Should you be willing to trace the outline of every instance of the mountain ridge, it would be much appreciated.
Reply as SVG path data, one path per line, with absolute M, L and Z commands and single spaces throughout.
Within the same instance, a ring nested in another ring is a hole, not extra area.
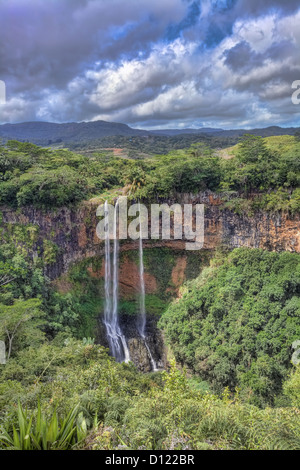
M 144 130 L 133 128 L 123 123 L 100 121 L 80 122 L 56 123 L 41 121 L 35 121 L 10 124 L 9 123 L 0 125 L 0 139 L 5 141 L 12 140 L 29 141 L 38 145 L 49 145 L 57 143 L 68 143 L 91 142 L 106 137 L 120 136 L 127 137 L 174 137 L 182 135 L 190 135 L 226 137 L 239 137 L 247 133 L 258 135 L 263 137 L 281 135 L 294 135 L 299 128 L 290 127 L 288 128 L 283 128 L 279 126 L 271 126 L 266 128 L 246 129 L 236 129 L 228 130 L 216 128 L 180 129 Z

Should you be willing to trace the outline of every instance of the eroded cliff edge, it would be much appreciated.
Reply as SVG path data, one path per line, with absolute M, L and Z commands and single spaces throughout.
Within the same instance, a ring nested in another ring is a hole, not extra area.
M 252 216 L 245 214 L 239 215 L 225 208 L 221 196 L 210 192 L 205 192 L 197 195 L 182 194 L 171 200 L 161 201 L 170 205 L 174 203 L 205 204 L 205 214 L 204 250 L 212 250 L 221 245 L 229 248 L 246 247 L 267 249 L 265 250 L 300 252 L 300 215 L 296 213 L 294 217 L 281 213 L 273 214 L 266 212 L 258 212 Z M 13 224 L 25 225 L 30 224 L 37 227 L 37 235 L 32 247 L 32 254 L 43 253 L 44 247 L 43 240 L 49 240 L 58 248 L 56 261 L 46 266 L 46 275 L 52 280 L 67 272 L 72 263 L 78 261 L 103 254 L 103 242 L 96 236 L 96 229 L 99 219 L 96 215 L 97 205 L 91 202 L 85 202 L 76 208 L 63 208 L 52 211 L 45 211 L 32 207 L 25 207 L 16 211 L 5 207 L 0 208 L 3 228 Z M 144 240 L 144 247 L 166 247 L 176 250 L 183 250 L 185 246 L 185 240 L 176 240 L 165 241 Z M 130 240 L 121 243 L 121 251 L 133 250 L 137 248 L 136 243 Z

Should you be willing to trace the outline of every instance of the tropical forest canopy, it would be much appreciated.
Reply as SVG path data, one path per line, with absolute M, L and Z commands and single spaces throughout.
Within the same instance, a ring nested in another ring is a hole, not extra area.
M 274 211 L 282 210 L 294 213 L 298 211 L 300 206 L 299 180 L 300 176 L 300 144 L 297 137 L 289 136 L 272 137 L 265 139 L 255 136 L 245 135 L 237 146 L 229 149 L 229 153 L 214 150 L 202 143 L 193 145 L 190 149 L 174 151 L 166 155 L 158 155 L 151 158 L 139 159 L 119 158 L 108 152 L 95 153 L 90 156 L 78 155 L 65 149 L 59 150 L 44 149 L 29 143 L 10 141 L 0 148 L 0 204 L 16 208 L 31 205 L 42 208 L 51 208 L 74 205 L 85 199 L 98 196 L 110 190 L 127 187 L 131 197 L 150 200 L 163 199 L 183 192 L 194 193 L 209 190 L 222 193 L 227 206 L 237 211 L 245 211 L 263 209 Z

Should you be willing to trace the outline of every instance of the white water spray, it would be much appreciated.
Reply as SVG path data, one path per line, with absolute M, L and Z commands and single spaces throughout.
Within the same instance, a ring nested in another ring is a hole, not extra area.
M 145 330 L 146 326 L 146 320 L 145 297 L 145 288 L 144 273 L 143 250 L 142 226 L 141 214 L 140 205 L 139 206 L 139 220 L 140 226 L 139 249 L 139 263 L 140 285 L 140 317 L 138 325 L 138 329 L 146 347 L 151 364 L 153 371 L 157 371 L 158 369 L 155 361 L 152 355 L 148 344 L 146 340 Z
M 119 363 L 123 361 L 128 362 L 130 358 L 129 352 L 125 337 L 122 333 L 119 323 L 118 312 L 118 279 L 119 245 L 119 241 L 117 236 L 118 222 L 118 201 L 115 206 L 114 223 L 114 238 L 113 261 L 113 271 L 111 267 L 110 242 L 109 223 L 106 224 L 105 233 L 105 298 L 104 323 L 106 328 L 110 351 Z M 105 205 L 105 216 L 108 221 L 108 205 L 106 200 Z

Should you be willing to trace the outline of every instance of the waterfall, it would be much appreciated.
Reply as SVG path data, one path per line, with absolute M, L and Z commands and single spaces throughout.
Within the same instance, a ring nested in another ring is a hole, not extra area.
M 110 351 L 119 363 L 123 361 L 128 362 L 130 358 L 128 347 L 124 336 L 119 325 L 118 310 L 118 276 L 119 254 L 119 243 L 117 231 L 118 227 L 118 200 L 116 204 L 114 215 L 114 237 L 113 260 L 113 269 L 111 269 L 110 238 L 109 228 L 108 205 L 106 200 L 105 205 L 105 215 L 107 223 L 105 229 L 105 298 L 104 319 Z
M 145 292 L 144 273 L 143 250 L 143 243 L 142 239 L 141 222 L 140 224 L 140 228 L 139 249 L 139 265 L 140 287 L 140 291 L 139 304 L 140 310 L 139 329 L 138 327 L 141 337 L 145 338 L 146 317 L 145 302 Z
M 110 239 L 109 220 L 108 203 L 105 202 L 104 210 L 106 219 L 105 234 L 105 297 L 104 322 L 106 329 L 110 352 L 116 359 L 119 362 L 125 361 L 126 362 L 130 361 L 130 356 L 129 351 L 124 334 L 123 334 L 119 323 L 118 308 L 119 293 L 118 288 L 119 278 L 118 274 L 119 262 L 119 250 L 118 227 L 118 200 L 115 207 L 113 231 L 114 235 L 113 253 L 112 257 L 110 251 L 111 246 Z M 140 297 L 139 304 L 140 314 L 138 324 L 138 330 L 146 348 L 153 371 L 157 371 L 158 369 L 146 339 L 146 319 L 145 296 L 144 267 L 141 211 L 139 211 L 140 232 L 139 245 L 139 266 L 140 288 Z
M 139 223 L 140 227 L 139 248 L 139 263 L 140 285 L 140 316 L 138 324 L 138 328 L 140 335 L 142 338 L 146 347 L 151 364 L 153 371 L 157 371 L 158 369 L 150 350 L 149 346 L 146 340 L 145 330 L 146 326 L 146 320 L 145 297 L 145 289 L 144 272 L 143 249 L 142 226 L 140 203 L 139 205 Z

